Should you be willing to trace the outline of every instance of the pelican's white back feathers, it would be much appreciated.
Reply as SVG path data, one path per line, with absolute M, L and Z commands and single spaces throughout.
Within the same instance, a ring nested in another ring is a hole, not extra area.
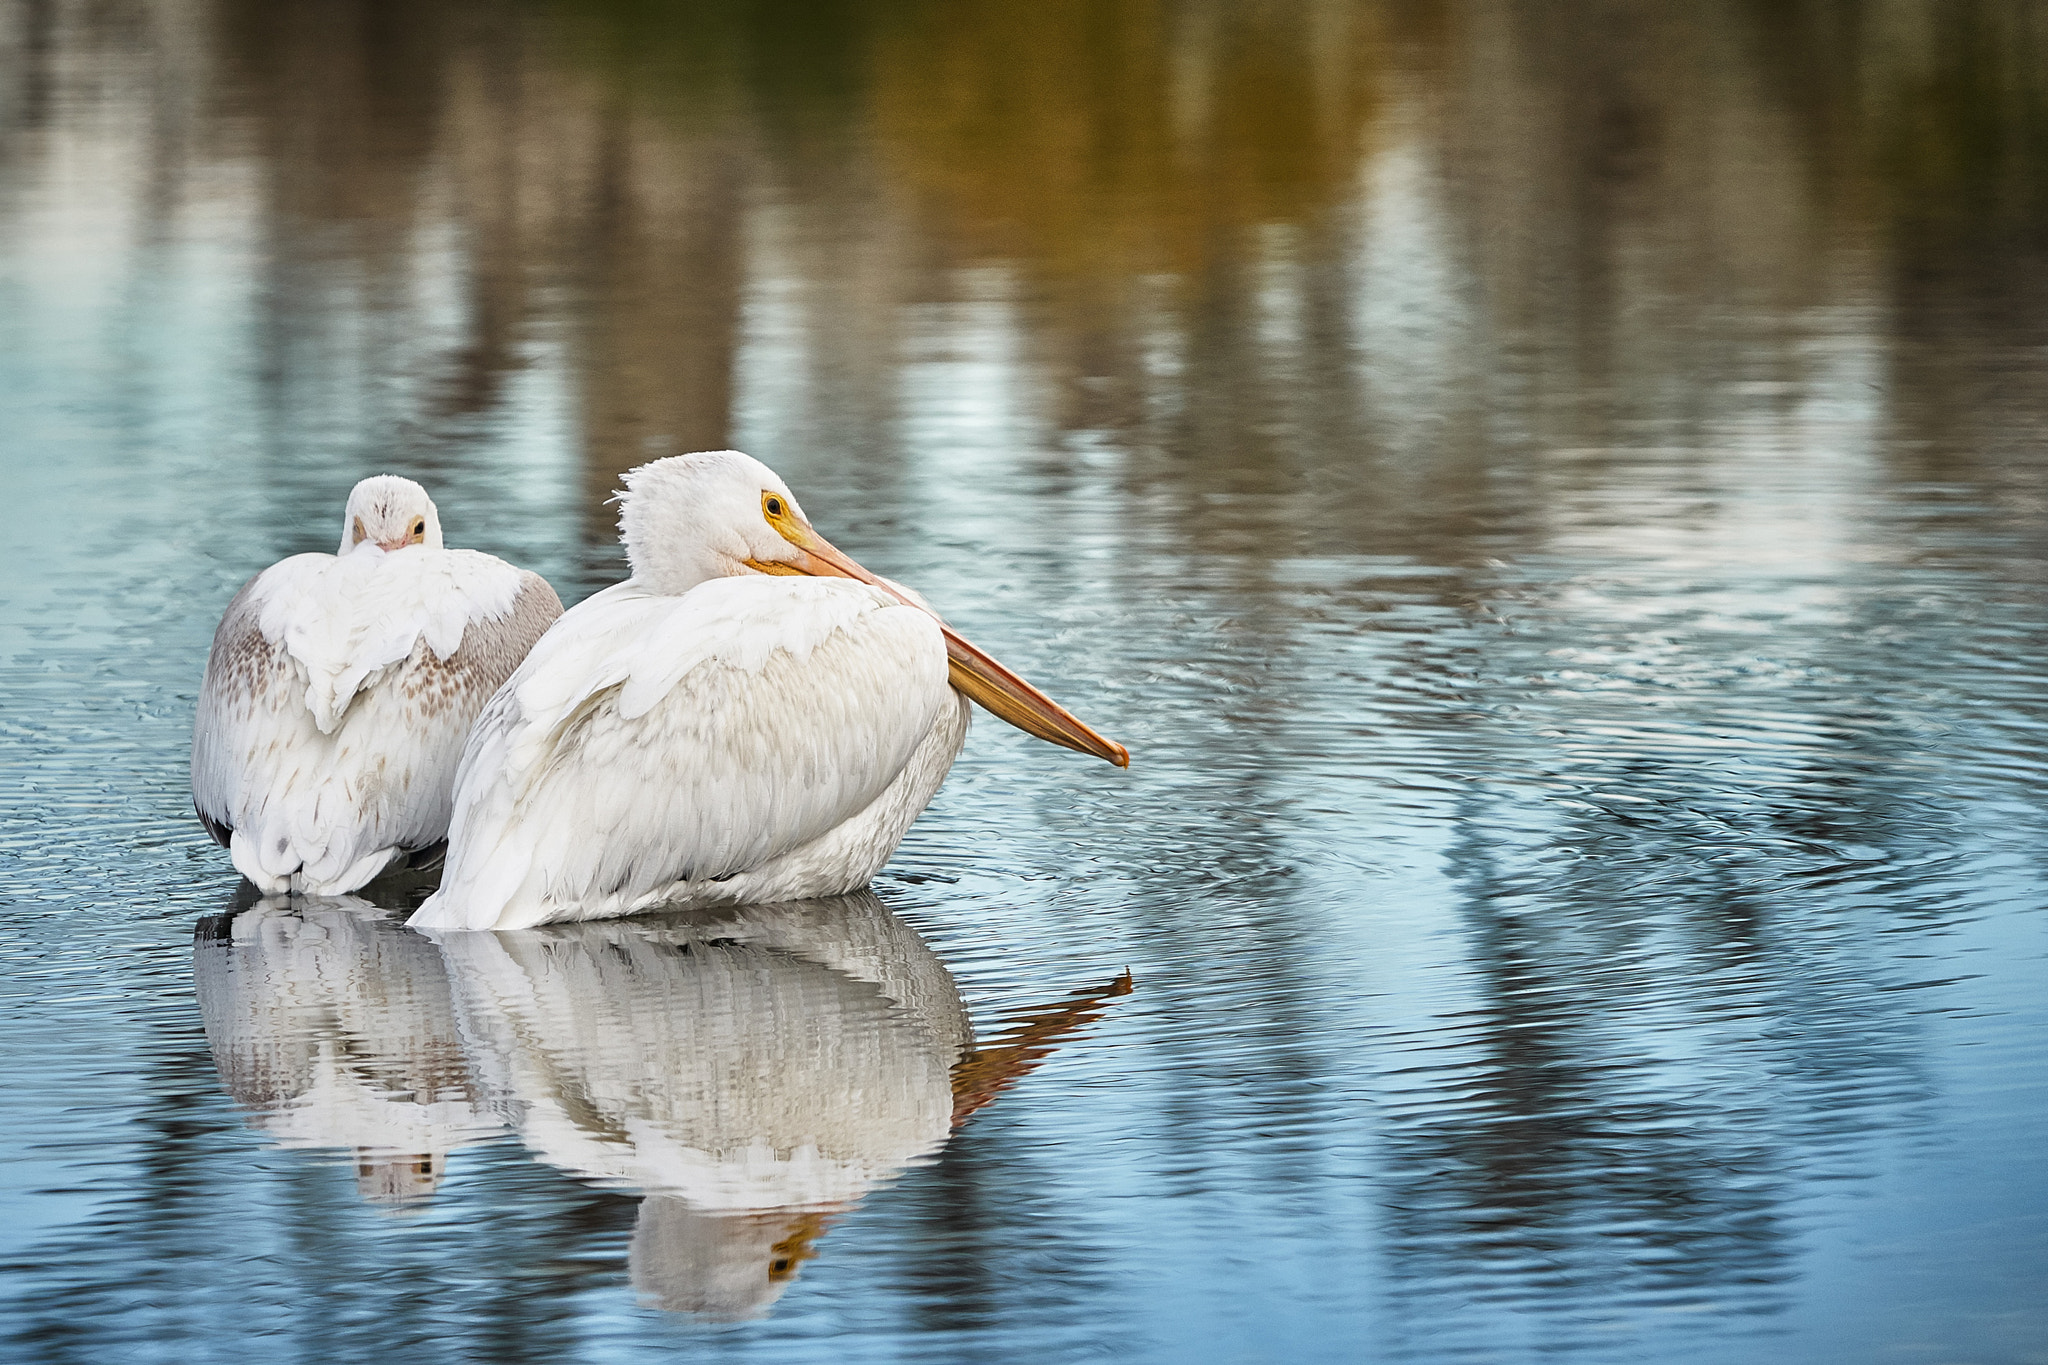
M 463 755 L 443 885 L 410 922 L 426 929 L 505 929 L 626 914 L 661 903 L 730 903 L 837 894 L 866 884 L 934 793 L 965 738 L 968 705 L 949 685 L 945 642 L 932 616 L 851 580 L 750 576 L 702 581 L 679 596 L 655 592 L 636 578 L 598 594 L 562 616 L 480 715 Z
M 444 839 L 463 738 L 479 709 L 560 611 L 559 599 L 540 577 L 477 551 L 439 549 L 439 524 L 423 491 L 408 481 L 385 478 L 360 484 L 344 523 L 344 545 L 366 521 L 360 494 L 371 484 L 431 535 L 387 552 L 372 503 L 365 532 L 343 555 L 296 555 L 260 573 L 233 599 L 216 633 L 195 718 L 191 776 L 195 806 L 215 837 L 228 844 L 238 869 L 266 893 L 343 894 L 362 886 L 405 854 Z M 393 484 L 417 491 L 417 504 L 394 500 Z

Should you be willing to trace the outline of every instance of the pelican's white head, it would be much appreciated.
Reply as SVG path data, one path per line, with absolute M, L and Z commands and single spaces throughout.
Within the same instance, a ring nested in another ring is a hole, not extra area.
M 388 552 L 419 543 L 431 549 L 443 549 L 443 536 L 435 505 L 421 484 L 401 477 L 387 475 L 365 478 L 353 487 L 345 510 L 343 532 L 338 553 L 344 556 L 364 544 L 373 544 Z
M 622 477 L 627 489 L 619 495 L 621 533 L 634 575 L 655 592 L 677 596 L 710 579 L 755 572 L 776 572 L 768 566 L 797 565 L 805 555 L 800 542 L 788 539 L 780 527 L 809 527 L 785 482 L 760 461 L 735 450 L 674 455 L 630 470 Z

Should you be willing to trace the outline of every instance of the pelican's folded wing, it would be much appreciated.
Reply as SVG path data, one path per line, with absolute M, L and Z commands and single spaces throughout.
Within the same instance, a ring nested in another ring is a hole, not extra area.
M 427 928 L 516 928 L 551 920 L 627 913 L 678 882 L 724 878 L 815 839 L 869 806 L 893 780 L 951 700 L 943 638 L 932 617 L 865 586 L 841 580 L 751 576 L 706 582 L 681 598 L 651 595 L 628 582 L 599 594 L 563 616 L 486 708 L 472 731 L 459 774 L 444 883 L 411 922 Z
M 265 610 L 281 598 L 305 599 L 304 586 L 332 556 L 309 554 L 288 558 L 251 579 L 234 597 L 216 629 L 196 710 L 191 768 L 194 805 L 211 835 L 224 846 L 243 815 L 238 808 L 240 795 L 259 775 L 264 756 L 297 749 L 319 732 L 303 700 L 311 680 L 303 663 L 280 640 L 266 636 L 261 626 Z
M 393 751 L 387 759 L 387 772 L 395 776 L 386 828 L 394 844 L 411 849 L 439 842 L 448 832 L 455 778 L 468 735 L 478 714 L 562 613 L 559 597 L 541 576 L 500 564 L 502 571 L 517 575 L 518 590 L 507 605 L 499 593 L 469 597 L 454 637 L 460 642 L 444 657 L 435 651 L 431 630 L 420 631 L 421 647 L 383 675 L 392 696 L 378 699 L 377 710 L 392 712 L 391 721 L 378 727 L 392 737 Z

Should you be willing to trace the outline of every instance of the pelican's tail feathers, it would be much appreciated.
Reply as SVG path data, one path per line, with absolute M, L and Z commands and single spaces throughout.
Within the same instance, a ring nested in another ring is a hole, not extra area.
M 288 839 L 282 841 L 269 835 L 268 831 L 252 832 L 245 827 L 232 832 L 230 843 L 231 858 L 238 871 L 265 895 L 283 894 L 290 889 L 292 875 L 298 871 L 303 862 L 291 851 Z
M 407 923 L 411 928 L 438 930 L 483 930 L 510 927 L 506 922 L 508 910 L 524 884 L 531 864 L 531 851 L 523 853 L 500 846 L 489 859 L 451 858 L 441 887 L 421 905 Z

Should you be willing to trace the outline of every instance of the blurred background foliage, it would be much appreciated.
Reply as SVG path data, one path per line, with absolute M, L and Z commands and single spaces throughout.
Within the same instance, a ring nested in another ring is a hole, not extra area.
M 2016 0 L 1760 3 L 1366 3 L 1047 3 L 676 3 L 226 5 L 223 51 L 283 166 L 279 209 L 351 227 L 373 251 L 379 226 L 405 222 L 422 206 L 421 167 L 439 153 L 458 168 L 460 208 L 488 257 L 517 268 L 484 284 L 516 290 L 561 282 L 579 248 L 650 234 L 671 239 L 667 269 L 698 279 L 719 268 L 742 187 L 793 180 L 831 190 L 832 211 L 918 233 L 918 252 L 946 263 L 1020 262 L 1040 288 L 1068 296 L 1075 326 L 1104 310 L 1130 280 L 1163 273 L 1204 292 L 1229 289 L 1236 234 L 1278 224 L 1314 230 L 1357 194 L 1360 161 L 1384 136 L 1390 83 L 1425 105 L 1472 168 L 1511 182 L 1541 169 L 1546 222 L 1474 185 L 1475 208 L 1522 211 L 1466 221 L 1473 236 L 1541 234 L 1561 267 L 1598 246 L 1613 203 L 1691 235 L 1753 235 L 1774 214 L 1781 232 L 1883 232 L 1908 252 L 1919 234 L 1988 234 L 2033 246 L 2048 223 L 2048 18 Z M 1780 183 L 1762 198 L 1733 182 L 1762 143 Z M 1797 295 L 1800 260 L 1775 285 Z M 1722 251 L 1725 268 L 1751 263 L 1748 251 Z
M 1187 497 L 1189 514 L 1232 542 L 1271 534 L 1348 537 L 1373 519 L 1375 480 L 1438 480 L 1453 530 L 1459 490 L 1526 444 L 1597 444 L 1643 424 L 1713 424 L 1694 377 L 1789 382 L 1802 361 L 1782 344 L 1760 359 L 1759 337 L 1808 328 L 1817 309 L 1881 311 L 1922 391 L 1901 420 L 1975 424 L 1974 450 L 2013 440 L 1976 401 L 1983 352 L 2047 340 L 2040 257 L 2048 242 L 2048 16 L 2023 0 L 1714 0 L 1678 7 L 1633 0 L 1054 0 L 1026 7 L 985 0 L 528 0 L 525 4 L 132 0 L 87 7 L 37 0 L 25 6 L 13 141 L 88 52 L 129 54 L 98 67 L 156 84 L 154 205 L 168 214 L 202 179 L 179 166 L 255 151 L 262 182 L 279 406 L 338 362 L 313 339 L 335 290 L 359 290 L 384 329 L 347 363 L 431 376 L 432 398 L 386 420 L 415 449 L 463 438 L 500 405 L 537 329 L 565 327 L 573 350 L 591 536 L 604 540 L 616 473 L 652 454 L 732 443 L 749 300 L 791 279 L 807 316 L 807 372 L 834 425 L 790 434 L 887 462 L 896 362 L 915 346 L 922 306 L 1012 308 L 1055 428 L 1123 447 L 1130 489 L 1229 497 L 1322 491 L 1277 531 Z M 429 357 L 405 292 L 433 231 L 461 255 L 461 335 Z

